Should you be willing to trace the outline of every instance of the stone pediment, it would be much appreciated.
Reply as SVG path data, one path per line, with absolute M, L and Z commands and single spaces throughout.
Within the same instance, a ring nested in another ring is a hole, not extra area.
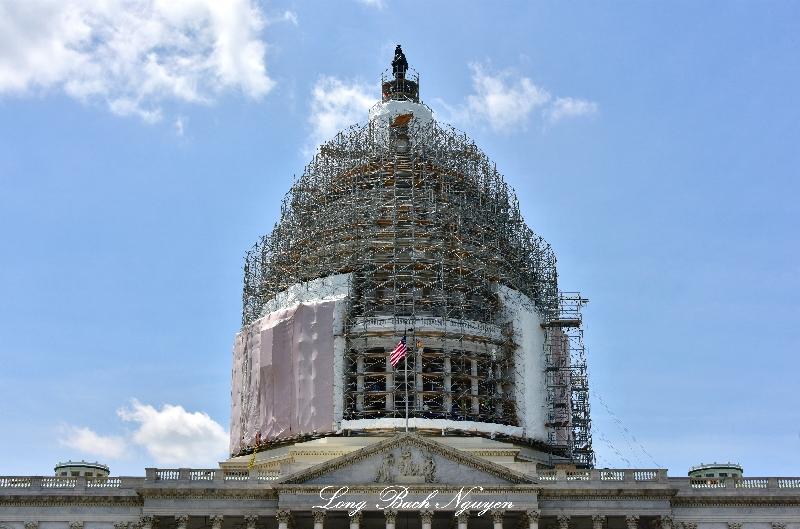
M 466 484 L 483 485 L 532 484 L 533 479 L 503 466 L 480 458 L 437 442 L 432 439 L 411 433 L 402 434 L 290 475 L 280 481 L 284 484 L 325 485 L 347 484 L 352 485 L 371 485 L 384 486 L 389 484 L 408 485 L 421 485 L 432 484 L 462 486 Z

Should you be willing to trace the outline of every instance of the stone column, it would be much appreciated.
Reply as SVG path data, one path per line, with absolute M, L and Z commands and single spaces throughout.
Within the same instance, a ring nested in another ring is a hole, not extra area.
M 470 372 L 472 376 L 471 381 L 472 409 L 472 413 L 478 414 L 480 410 L 478 394 L 478 379 L 476 378 L 478 375 L 478 365 L 476 359 L 471 359 L 471 370 Z
M 421 526 L 422 529 L 431 529 L 432 524 L 433 512 L 428 510 L 420 510 Z
M 539 529 L 539 523 L 540 511 L 534 509 L 530 509 L 525 512 L 525 517 L 526 515 L 528 525 L 528 529 Z
M 245 521 L 245 525 L 246 529 L 255 529 L 258 521 L 258 516 L 256 515 L 245 515 L 244 519 Z M 279 528 L 280 526 L 280 518 L 279 520 Z
M 391 509 L 384 511 L 386 522 L 386 526 L 385 524 L 386 529 L 395 529 L 397 512 L 398 511 Z
M 324 509 L 312 509 L 312 513 L 314 524 L 314 529 L 323 529 L 324 525 L 324 520 L 326 512 Z
M 606 517 L 602 515 L 593 515 L 592 518 L 592 528 L 595 529 L 603 529 L 604 525 L 606 521 Z
M 445 413 L 450 414 L 452 411 L 452 396 L 450 392 L 452 386 L 451 369 L 451 359 L 449 355 L 444 357 L 443 366 L 444 375 L 443 378 L 443 382 L 445 394 L 444 395 L 444 405 Z
M 356 368 L 357 374 L 356 378 L 357 384 L 356 407 L 357 411 L 363 411 L 364 403 L 364 393 L 363 395 L 365 378 L 364 375 L 364 357 L 359 355 L 356 361 Z
M 463 512 L 457 516 L 457 529 L 467 529 L 468 527 L 469 512 Z
M 635 515 L 628 515 L 630 516 L 626 516 L 626 523 L 627 529 L 638 529 L 639 516 Z
M 222 529 L 224 519 L 222 515 L 212 515 L 208 518 L 211 524 L 211 529 Z
M 557 517 L 557 520 L 559 529 L 567 529 L 569 528 L 570 516 L 566 515 L 561 515 Z
M 189 517 L 188 514 L 179 514 L 175 516 L 176 528 L 177 529 L 187 529 L 188 521 Z
M 283 509 L 278 509 L 276 512 L 276 518 L 278 522 L 278 529 L 288 529 L 291 519 L 291 511 Z
M 500 509 L 491 510 L 491 514 L 493 522 L 493 529 L 503 529 L 503 524 L 504 510 Z
M 359 529 L 361 521 L 363 516 L 363 512 L 360 511 L 354 515 L 350 517 L 350 521 L 349 525 L 350 529 Z M 283 528 L 278 528 L 281 529 Z
M 141 529 L 156 529 L 158 520 L 154 516 L 150 515 L 141 516 L 139 521 L 139 525 Z

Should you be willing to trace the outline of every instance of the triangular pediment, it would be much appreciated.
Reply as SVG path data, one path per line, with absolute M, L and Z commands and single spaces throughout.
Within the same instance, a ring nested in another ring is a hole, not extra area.
M 532 478 L 500 465 L 413 433 L 401 434 L 293 474 L 280 481 L 285 484 L 326 485 L 343 484 L 353 485 L 418 484 L 443 484 L 462 485 L 466 483 L 481 485 L 524 484 L 533 483 Z

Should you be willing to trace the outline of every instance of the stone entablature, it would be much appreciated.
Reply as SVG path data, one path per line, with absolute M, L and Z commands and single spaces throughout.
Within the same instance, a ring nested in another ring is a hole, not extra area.
M 0 477 L 0 529 L 330 529 L 378 529 L 451 527 L 461 529 L 648 529 L 659 526 L 665 529 L 800 529 L 800 478 L 745 478 L 712 481 L 669 477 L 664 469 L 615 469 L 518 471 L 416 434 L 403 434 L 298 470 L 221 468 L 211 469 L 146 469 L 145 477 L 73 478 L 45 476 Z

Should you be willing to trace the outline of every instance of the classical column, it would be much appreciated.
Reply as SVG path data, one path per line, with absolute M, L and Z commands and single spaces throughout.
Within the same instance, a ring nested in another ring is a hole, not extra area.
M 278 522 L 278 529 L 288 529 L 290 523 L 291 517 L 291 511 L 283 509 L 278 509 L 276 512 L 276 518 Z
M 464 511 L 466 512 L 463 512 L 457 516 L 457 529 L 467 529 L 468 526 L 469 512 Z
M 603 529 L 606 519 L 606 517 L 602 515 L 593 515 L 592 518 L 592 528 L 595 529 Z
M 24 522 L 24 529 L 39 529 L 39 522 L 37 521 L 26 521 L 28 522 Z
M 224 519 L 222 515 L 212 515 L 208 518 L 211 524 L 211 529 L 222 529 Z
M 525 513 L 527 520 L 528 525 L 528 529 L 539 529 L 539 523 L 540 511 L 533 509 L 528 509 Z
M 188 520 L 189 518 L 187 514 L 179 514 L 175 516 L 176 528 L 177 529 L 186 529 L 188 524 Z
M 728 529 L 741 529 L 742 527 L 742 523 L 738 522 L 729 522 L 727 523 Z
M 421 525 L 422 529 L 431 529 L 433 514 L 433 512 L 428 510 L 421 510 L 420 513 Z
M 451 361 L 450 356 L 445 356 L 443 363 L 443 368 L 444 374 L 443 378 L 444 390 L 444 407 L 445 413 L 450 414 L 452 411 L 452 397 L 451 393 L 452 381 Z
M 569 528 L 570 516 L 566 515 L 561 515 L 557 517 L 557 520 L 559 529 L 567 529 Z
M 244 517 L 246 529 L 255 529 L 258 521 L 258 515 L 245 515 Z M 278 518 L 279 523 L 279 527 L 281 527 L 280 522 L 280 518 Z
M 350 521 L 349 525 L 350 529 L 359 529 L 360 523 L 362 519 L 363 515 L 363 511 L 359 511 L 359 512 L 350 517 Z M 280 528 L 278 529 L 282 529 L 284 528 Z
M 630 516 L 626 516 L 626 523 L 627 529 L 638 529 L 639 516 L 635 515 L 628 515 Z
M 389 509 L 384 511 L 386 522 L 385 529 L 395 529 L 397 510 Z
M 493 523 L 493 529 L 503 529 L 503 524 L 504 510 L 500 509 L 495 509 L 491 511 Z
M 318 509 L 312 509 L 312 513 L 314 524 L 314 529 L 323 529 L 324 525 L 324 520 L 326 512 L 324 509 Z

